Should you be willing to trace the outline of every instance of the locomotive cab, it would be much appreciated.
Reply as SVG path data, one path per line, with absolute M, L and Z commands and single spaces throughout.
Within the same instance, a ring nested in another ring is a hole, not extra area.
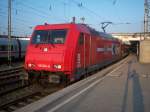
M 74 46 L 68 37 L 69 36 L 70 38 L 70 34 L 74 39 L 74 35 L 72 35 L 72 30 L 70 30 L 70 27 L 72 27 L 75 25 L 69 25 L 65 24 L 67 25 L 42 25 L 35 27 L 35 29 L 32 35 L 29 46 L 28 47 L 25 59 L 25 68 L 28 72 L 29 74 L 29 78 L 31 78 L 35 77 L 41 79 L 41 78 L 48 79 L 49 82 L 59 83 L 60 82 L 71 78 L 72 70 L 73 56 Z M 73 38 L 72 41 L 74 41 Z

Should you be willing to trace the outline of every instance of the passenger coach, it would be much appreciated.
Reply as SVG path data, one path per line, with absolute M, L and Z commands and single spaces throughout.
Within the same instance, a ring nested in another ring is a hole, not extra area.
M 13 38 L 11 40 L 11 46 L 10 44 L 11 49 L 10 54 L 11 52 L 11 58 L 13 59 L 17 59 L 19 60 L 25 57 L 25 54 L 27 46 L 29 42 L 28 40 L 24 40 Z M 1 58 L 0 62 L 2 61 L 6 61 L 8 57 L 8 48 L 9 40 L 8 38 L 4 36 L 0 36 L 0 60 Z

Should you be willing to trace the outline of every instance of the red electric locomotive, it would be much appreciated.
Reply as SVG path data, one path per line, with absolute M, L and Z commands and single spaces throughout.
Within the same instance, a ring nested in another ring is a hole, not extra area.
M 84 24 L 80 24 L 71 23 L 67 24 L 50 24 L 40 25 L 36 26 L 32 35 L 29 46 L 28 46 L 26 55 L 25 60 L 25 69 L 27 70 L 30 79 L 36 78 L 41 79 L 45 79 L 51 82 L 59 83 L 65 81 L 73 81 L 78 79 L 84 75 L 85 74 L 98 69 L 111 63 L 121 58 L 121 42 L 110 35 L 105 33 L 99 32 L 95 30 Z

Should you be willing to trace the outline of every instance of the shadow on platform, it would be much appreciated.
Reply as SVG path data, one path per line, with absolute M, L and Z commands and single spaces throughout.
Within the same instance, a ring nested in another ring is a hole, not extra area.
M 123 100 L 121 112 L 128 112 L 127 107 L 128 92 L 129 90 L 129 82 L 132 83 L 132 87 L 131 87 L 133 90 L 132 94 L 133 96 L 132 95 L 133 100 L 132 98 L 133 106 L 133 112 L 144 112 L 144 104 L 142 91 L 139 79 L 139 74 L 135 72 L 137 71 L 135 70 L 133 70 L 131 69 L 132 65 L 132 61 L 131 61 L 129 62 L 128 63 L 128 74 L 127 79 L 125 85 Z

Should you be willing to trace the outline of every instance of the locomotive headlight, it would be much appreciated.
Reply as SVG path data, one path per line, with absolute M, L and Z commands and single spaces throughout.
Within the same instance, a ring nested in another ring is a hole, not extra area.
M 31 63 L 30 64 L 29 62 L 28 67 L 34 67 L 35 65 Z
M 61 65 L 57 65 L 57 68 L 60 69 L 61 69 Z
M 32 67 L 32 64 L 30 63 L 29 62 L 28 67 Z
M 59 69 L 63 68 L 62 67 L 61 65 L 54 65 L 54 68 Z

